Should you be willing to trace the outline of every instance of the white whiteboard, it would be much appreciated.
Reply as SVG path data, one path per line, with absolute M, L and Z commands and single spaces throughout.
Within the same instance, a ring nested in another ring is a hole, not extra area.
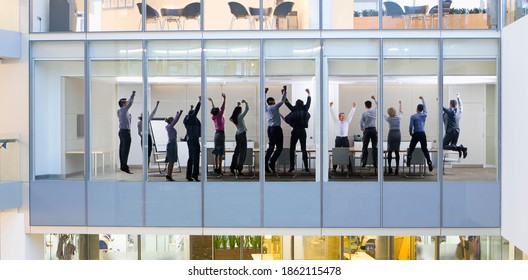
M 166 123 L 164 118 L 153 118 L 150 122 L 150 127 L 152 132 L 153 144 L 155 147 L 155 151 L 160 152 L 166 152 L 166 146 L 168 142 L 168 135 L 165 127 L 166 127 L 167 123 Z

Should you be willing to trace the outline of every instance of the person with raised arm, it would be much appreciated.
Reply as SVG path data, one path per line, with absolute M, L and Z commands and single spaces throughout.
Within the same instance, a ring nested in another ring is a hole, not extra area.
M 461 98 L 459 93 L 457 93 L 457 100 L 452 99 L 449 103 L 449 108 L 443 107 L 443 117 L 445 129 L 445 134 L 443 140 L 443 149 L 457 151 L 460 157 L 467 158 L 467 148 L 462 145 L 457 145 L 458 140 L 460 132 L 460 121 L 463 110 L 463 106 Z
M 245 99 L 240 102 L 237 102 L 237 106 L 235 107 L 231 116 L 230 121 L 234 123 L 236 127 L 235 141 L 236 141 L 235 149 L 230 167 L 230 170 L 233 175 L 239 176 L 243 175 L 243 166 L 247 155 L 247 137 L 246 132 L 247 130 L 244 119 L 247 114 L 249 110 L 249 106 Z M 242 113 L 241 103 L 245 104 L 245 108 Z
M 137 129 L 138 127 L 138 135 L 140 136 L 141 146 L 142 148 L 143 146 L 143 134 L 144 136 L 143 129 L 143 116 L 141 113 L 138 118 Z M 147 130 L 148 140 L 148 158 L 147 156 L 148 165 L 146 166 L 150 166 L 150 160 L 153 148 L 153 141 L 152 137 L 150 133 L 150 129 Z M 157 101 L 155 106 L 151 113 L 147 112 L 148 116 L 147 121 L 147 127 L 150 127 L 150 122 L 154 117 L 157 111 L 159 105 L 159 101 Z
M 285 104 L 291 112 L 285 117 L 285 121 L 292 127 L 291 133 L 290 150 L 290 166 L 289 173 L 295 171 L 295 160 L 296 146 L 297 142 L 300 142 L 303 163 L 305 172 L 310 172 L 308 165 L 308 155 L 307 151 L 306 144 L 307 137 L 306 128 L 308 128 L 308 124 L 310 116 L 309 111 L 308 113 L 311 103 L 310 89 L 305 89 L 307 96 L 306 105 L 303 100 L 299 99 L 296 101 L 295 105 L 291 105 L 287 98 Z
M 178 122 L 184 110 L 181 110 L 176 113 L 175 117 L 170 117 L 165 119 L 166 125 L 166 129 L 168 137 L 168 141 L 166 150 L 166 154 L 167 170 L 166 179 L 169 181 L 174 181 L 172 176 L 174 164 L 178 159 L 177 140 L 177 132 L 175 128 L 176 123 Z
M 119 110 L 118 108 L 117 114 L 119 122 L 119 133 L 118 133 L 120 141 L 119 148 L 120 170 L 124 172 L 129 174 L 133 174 L 130 170 L 128 163 L 128 159 L 130 150 L 131 142 L 131 132 L 130 134 L 131 116 L 129 110 L 133 104 L 136 91 L 134 90 L 128 100 L 125 98 L 121 98 L 118 102 Z
M 193 181 L 200 182 L 198 177 L 199 173 L 200 151 L 200 142 L 199 140 L 201 136 L 201 123 L 197 116 L 199 112 L 201 105 L 201 96 L 199 96 L 198 101 L 195 108 L 191 106 L 191 109 L 186 116 L 183 121 L 186 128 L 186 139 L 188 148 L 189 156 L 187 163 L 186 177 L 187 181 Z
M 351 109 L 347 116 L 342 112 L 338 114 L 333 106 L 335 104 L 332 102 L 330 102 L 330 113 L 332 118 L 334 122 L 335 140 L 335 147 L 350 147 L 348 135 L 349 126 L 351 122 L 356 109 L 356 103 L 353 101 Z M 336 172 L 337 165 L 332 165 L 332 172 Z M 351 170 L 351 162 L 349 161 L 348 169 Z
M 363 132 L 363 136 L 362 141 L 363 141 L 361 161 L 362 167 L 365 167 L 367 163 L 368 153 L 368 148 L 369 142 L 371 143 L 373 164 L 376 169 L 377 167 L 377 154 L 378 150 L 377 146 L 378 142 L 378 138 L 376 126 L 377 108 L 377 101 L 374 95 L 371 96 L 375 103 L 374 107 L 370 100 L 365 101 L 365 111 L 361 115 L 360 123 L 360 127 Z
M 273 97 L 268 97 L 266 100 L 265 111 L 268 123 L 267 133 L 269 140 L 268 148 L 265 155 L 265 169 L 266 173 L 276 173 L 275 168 L 276 162 L 280 155 L 283 149 L 283 131 L 281 127 L 281 118 L 279 110 L 284 103 L 286 99 L 287 91 L 287 87 L 284 85 L 281 91 L 282 96 L 279 102 L 276 102 Z M 267 94 L 269 89 L 267 87 L 265 90 L 265 94 Z
M 215 128 L 214 144 L 214 148 L 212 152 L 214 156 L 214 161 L 215 165 L 213 169 L 213 174 L 223 175 L 222 170 L 222 160 L 224 156 L 225 152 L 225 131 L 224 133 L 225 125 L 225 120 L 224 116 L 226 96 L 225 93 L 222 93 L 223 102 L 220 108 L 215 107 L 213 100 L 209 97 L 208 99 L 211 103 L 212 108 L 211 111 L 212 118 Z
M 407 157 L 407 166 L 410 167 L 413 153 L 416 146 L 418 142 L 420 142 L 421 148 L 425 158 L 426 158 L 429 171 L 433 170 L 432 162 L 430 158 L 429 152 L 427 148 L 427 140 L 425 130 L 425 124 L 427 116 L 427 112 L 425 99 L 421 95 L 418 99 L 422 100 L 422 104 L 417 105 L 416 113 L 411 116 L 410 121 L 409 128 L 409 132 L 411 136 L 411 140 L 409 146 Z
M 400 99 L 399 103 L 399 107 L 398 111 L 393 107 L 388 108 L 387 113 L 389 115 L 384 115 L 384 119 L 389 125 L 389 130 L 387 138 L 388 168 L 388 174 L 393 174 L 393 170 L 391 165 L 392 161 L 392 153 L 394 153 L 395 157 L 396 166 L 394 171 L 394 175 L 398 175 L 399 169 L 400 155 L 401 133 L 400 126 L 403 113 L 402 108 L 402 103 Z

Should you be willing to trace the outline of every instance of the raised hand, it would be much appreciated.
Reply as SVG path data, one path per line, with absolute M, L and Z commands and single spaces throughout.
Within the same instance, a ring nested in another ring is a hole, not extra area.
M 375 100 L 375 96 L 373 95 L 370 97 L 374 100 Z
M 243 103 L 247 103 L 246 100 L 242 100 L 241 102 Z
M 330 102 L 329 106 L 330 104 L 330 107 L 332 107 L 334 103 L 332 102 Z
M 419 99 L 423 100 L 423 96 L 419 96 Z
M 356 102 L 353 102 L 352 105 L 353 108 L 357 107 L 356 106 Z
M 310 95 L 310 91 L 308 88 L 304 90 L 306 91 L 308 95 Z

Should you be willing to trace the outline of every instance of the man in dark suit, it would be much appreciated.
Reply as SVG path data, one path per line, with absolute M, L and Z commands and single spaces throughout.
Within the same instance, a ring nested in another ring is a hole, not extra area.
M 189 157 L 187 162 L 186 179 L 189 181 L 194 181 L 198 182 L 200 181 L 198 177 L 199 173 L 200 147 L 201 127 L 201 123 L 197 117 L 200 109 L 201 103 L 201 96 L 199 96 L 198 102 L 194 108 L 191 105 L 191 109 L 188 114 L 183 120 L 187 133 L 186 137 L 189 154 Z

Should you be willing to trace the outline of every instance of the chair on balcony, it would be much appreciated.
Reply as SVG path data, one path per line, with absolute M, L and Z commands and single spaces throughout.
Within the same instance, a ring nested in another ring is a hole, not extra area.
M 442 24 L 443 28 L 448 28 L 448 24 L 447 17 L 451 8 L 452 2 L 451 0 L 444 0 L 442 4 Z M 431 25 L 432 29 L 434 27 L 434 23 L 437 22 L 438 23 L 439 16 L 439 12 L 438 5 L 436 5 L 430 9 L 428 13 L 429 16 L 431 21 Z
M 157 28 L 159 23 L 159 29 L 162 29 L 161 17 L 157 10 L 153 8 L 149 5 L 147 3 L 146 8 L 146 23 L 155 23 Z M 137 5 L 140 15 L 144 16 L 143 15 L 143 8 L 142 3 L 137 3 Z M 142 22 L 142 18 L 140 18 L 140 20 L 138 30 L 141 30 Z
M 253 29 L 253 24 L 252 19 L 249 13 L 245 7 L 241 4 L 238 2 L 228 2 L 231 14 L 233 15 L 230 26 L 230 30 L 231 30 L 235 21 L 240 19 L 248 21 L 249 29 Z
M 287 1 L 288 2 L 283 2 L 278 5 L 275 9 L 273 13 L 274 20 L 275 19 L 276 19 L 277 29 L 279 29 L 280 24 L 278 23 L 282 20 L 286 20 L 286 29 L 289 29 L 288 21 L 287 19 L 288 15 L 292 12 L 293 5 L 296 3 Z
M 425 28 L 428 28 L 428 25 L 426 17 L 428 12 L 428 5 L 422 5 L 420 6 L 404 6 L 404 8 L 405 14 L 407 18 L 408 28 L 412 28 L 413 26 L 413 21 L 417 20 L 423 22 Z
M 179 31 L 181 28 L 181 24 L 180 19 L 181 21 L 182 13 L 183 9 L 175 9 L 163 8 L 160 10 L 164 21 L 166 24 L 168 31 L 170 28 L 170 23 L 176 23 L 176 26 Z
M 266 8 L 264 8 L 262 14 L 263 29 L 272 29 L 271 24 L 271 18 L 273 9 L 270 7 Z M 254 20 L 258 22 L 260 18 L 260 8 L 249 7 L 249 11 L 250 15 L 254 18 Z
M 407 28 L 407 18 L 405 17 L 405 13 L 402 8 L 398 3 L 390 1 L 385 1 L 387 2 L 383 2 L 383 4 L 385 8 L 385 14 L 386 16 L 390 16 L 394 19 L 395 18 L 403 18 L 404 22 L 404 28 Z
M 185 21 L 188 20 L 197 20 L 199 25 L 200 25 L 201 6 L 201 2 L 194 2 L 185 6 L 182 11 L 182 18 L 183 20 L 182 25 L 182 29 L 186 28 L 185 27 Z

